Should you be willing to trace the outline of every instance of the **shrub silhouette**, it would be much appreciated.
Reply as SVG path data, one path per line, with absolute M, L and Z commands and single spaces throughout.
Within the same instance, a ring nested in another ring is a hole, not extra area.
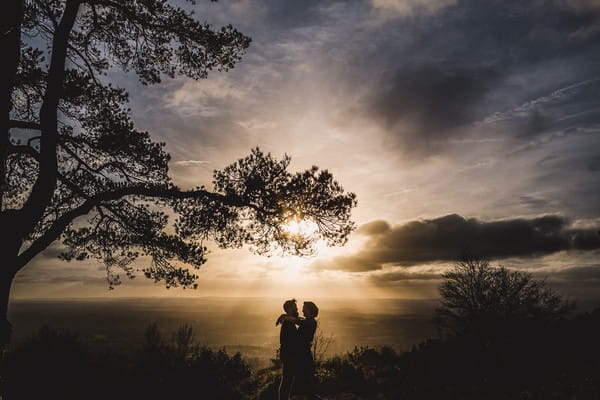
M 6 399 L 80 399 L 84 398 L 95 399 L 97 392 L 90 392 L 90 388 L 98 387 L 98 382 L 104 380 L 103 372 L 110 372 L 109 368 L 100 368 L 101 358 L 95 360 L 88 348 L 80 339 L 78 335 L 66 330 L 57 331 L 45 326 L 39 330 L 37 335 L 26 340 L 6 356 L 3 362 L 2 375 L 5 380 L 3 390 Z
M 192 398 L 234 400 L 251 398 L 256 388 L 249 365 L 239 353 L 230 356 L 224 349 L 216 350 L 194 344 L 192 327 L 183 325 L 173 335 L 171 341 L 165 340 L 156 323 L 147 327 L 141 347 L 130 354 L 111 354 L 91 348 L 79 336 L 68 331 L 57 331 L 44 326 L 36 336 L 29 338 L 9 352 L 3 361 L 0 373 L 4 381 L 0 392 L 6 400 L 41 399 L 108 399 L 122 400 L 141 399 Z
M 192 395 L 197 398 L 216 399 L 245 399 L 245 392 L 253 390 L 252 374 L 249 366 L 239 353 L 230 356 L 224 349 L 216 350 L 194 344 L 193 340 L 194 336 L 192 328 L 187 325 L 181 326 L 177 331 L 173 333 L 171 342 L 166 342 L 156 323 L 151 325 L 145 330 L 144 341 L 136 359 L 133 370 L 133 395 L 146 399 L 159 399 L 184 397 Z

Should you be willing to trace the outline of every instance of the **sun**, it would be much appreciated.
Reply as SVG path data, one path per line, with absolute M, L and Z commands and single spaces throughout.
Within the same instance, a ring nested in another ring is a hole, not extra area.
M 284 251 L 285 256 L 290 259 L 299 258 L 294 264 L 306 264 L 300 259 L 307 258 L 313 258 L 327 246 L 324 240 L 320 237 L 319 226 L 317 223 L 309 219 L 295 217 L 290 219 L 280 226 L 282 233 L 282 237 L 285 242 L 282 246 L 284 246 L 286 251 Z
M 312 221 L 303 219 L 292 219 L 292 220 L 283 225 L 282 228 L 285 232 L 291 235 L 296 236 L 309 237 L 315 234 L 318 230 L 317 224 Z

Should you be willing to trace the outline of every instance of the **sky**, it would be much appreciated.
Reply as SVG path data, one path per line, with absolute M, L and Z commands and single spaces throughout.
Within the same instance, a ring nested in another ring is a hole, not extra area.
M 11 293 L 12 299 L 49 298 L 168 296 L 296 297 L 300 299 L 334 297 L 415 299 L 436 297 L 440 276 L 465 252 L 491 260 L 492 264 L 531 272 L 570 298 L 600 300 L 600 8 L 598 0 L 357 0 L 334 1 L 224 0 L 216 3 L 200 1 L 195 7 L 198 18 L 217 26 L 232 24 L 253 40 L 241 62 L 228 72 L 214 72 L 204 81 L 176 78 L 151 87 L 140 85 L 135 76 L 113 72 L 109 78 L 130 91 L 133 117 L 139 128 L 150 131 L 156 140 L 165 142 L 171 157 L 171 176 L 183 189 L 211 183 L 212 172 L 246 155 L 256 146 L 278 157 L 292 156 L 291 170 L 302 170 L 314 165 L 330 170 L 346 190 L 356 193 L 359 203 L 352 216 L 358 227 L 344 248 L 322 248 L 314 257 L 255 256 L 246 249 L 222 250 L 211 244 L 207 262 L 201 269 L 198 290 L 167 289 L 140 276 L 108 291 L 104 267 L 91 261 L 66 263 L 56 259 L 61 247 L 52 246 L 18 274 Z

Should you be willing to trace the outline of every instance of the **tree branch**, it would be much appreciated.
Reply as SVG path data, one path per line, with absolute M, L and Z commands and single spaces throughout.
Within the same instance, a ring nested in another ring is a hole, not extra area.
M 132 175 L 126 171 L 126 166 L 123 162 L 116 160 L 112 160 L 108 162 L 102 164 L 95 168 L 91 166 L 86 162 L 74 151 L 64 144 L 61 144 L 61 148 L 63 149 L 70 155 L 82 166 L 86 168 L 89 172 L 98 174 L 106 179 L 111 179 L 102 173 L 103 171 L 111 167 L 121 172 L 121 173 L 127 182 L 130 183 L 134 180 L 141 182 L 144 180 L 136 176 Z
M 33 158 L 39 162 L 40 158 L 40 156 L 39 152 L 32 147 L 28 145 L 19 145 L 9 144 L 8 149 L 8 154 L 22 154 L 27 155 Z
M 9 129 L 15 128 L 22 129 L 41 130 L 41 127 L 39 123 L 27 121 L 11 120 L 10 119 L 9 125 Z
M 85 56 L 74 46 L 69 44 L 68 46 L 84 63 L 90 77 L 97 86 L 100 86 L 100 83 L 96 77 L 95 72 L 93 67 Z M 78 65 L 75 61 L 71 59 L 71 62 L 76 65 L 82 70 L 84 69 L 83 67 Z
M 245 203 L 240 199 L 230 197 L 200 189 L 188 191 L 181 191 L 176 188 L 154 187 L 145 185 L 120 188 L 121 189 L 105 192 L 88 197 L 81 205 L 65 213 L 54 221 L 51 227 L 41 236 L 37 239 L 24 251 L 17 257 L 17 270 L 24 266 L 39 253 L 49 246 L 53 242 L 58 239 L 64 230 L 77 218 L 87 214 L 95 207 L 105 202 L 113 201 L 128 196 L 139 196 L 155 198 L 183 199 L 190 198 L 204 198 L 212 201 L 216 201 L 228 206 L 241 207 L 253 207 Z

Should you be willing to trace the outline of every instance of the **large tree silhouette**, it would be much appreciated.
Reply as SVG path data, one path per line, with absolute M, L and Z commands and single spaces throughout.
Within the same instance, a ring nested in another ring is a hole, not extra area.
M 106 264 L 109 286 L 119 283 L 118 270 L 131 277 L 135 271 L 131 263 L 141 255 L 149 260 L 143 274 L 168 286 L 194 286 L 196 276 L 185 265 L 197 268 L 205 262 L 204 240 L 210 239 L 225 247 L 248 245 L 259 254 L 278 248 L 291 253 L 309 253 L 318 237 L 333 245 L 344 243 L 353 226 L 349 213 L 356 203 L 354 194 L 345 192 L 329 173 L 315 167 L 295 175 L 287 171 L 289 156 L 280 161 L 256 149 L 247 157 L 214 174 L 214 191 L 201 187 L 186 191 L 178 189 L 168 177 L 168 156 L 162 143 L 153 142 L 149 133 L 135 129 L 127 105 L 128 93 L 110 84 L 107 72 L 116 68 L 135 73 L 143 84 L 154 84 L 166 77 L 184 76 L 201 80 L 211 69 L 226 70 L 235 65 L 251 41 L 230 25 L 216 30 L 197 21 L 191 13 L 164 0 L 4 0 L 0 17 L 0 48 L 3 61 L 0 83 L 0 169 L 0 233 L 0 317 L 2 342 L 7 342 L 11 331 L 6 314 L 11 283 L 16 273 L 58 238 L 66 247 L 61 257 L 67 260 L 93 257 Z M 285 224 L 295 218 L 312 220 L 319 230 L 309 237 L 287 233 Z M 173 211 L 172 224 L 164 209 Z

